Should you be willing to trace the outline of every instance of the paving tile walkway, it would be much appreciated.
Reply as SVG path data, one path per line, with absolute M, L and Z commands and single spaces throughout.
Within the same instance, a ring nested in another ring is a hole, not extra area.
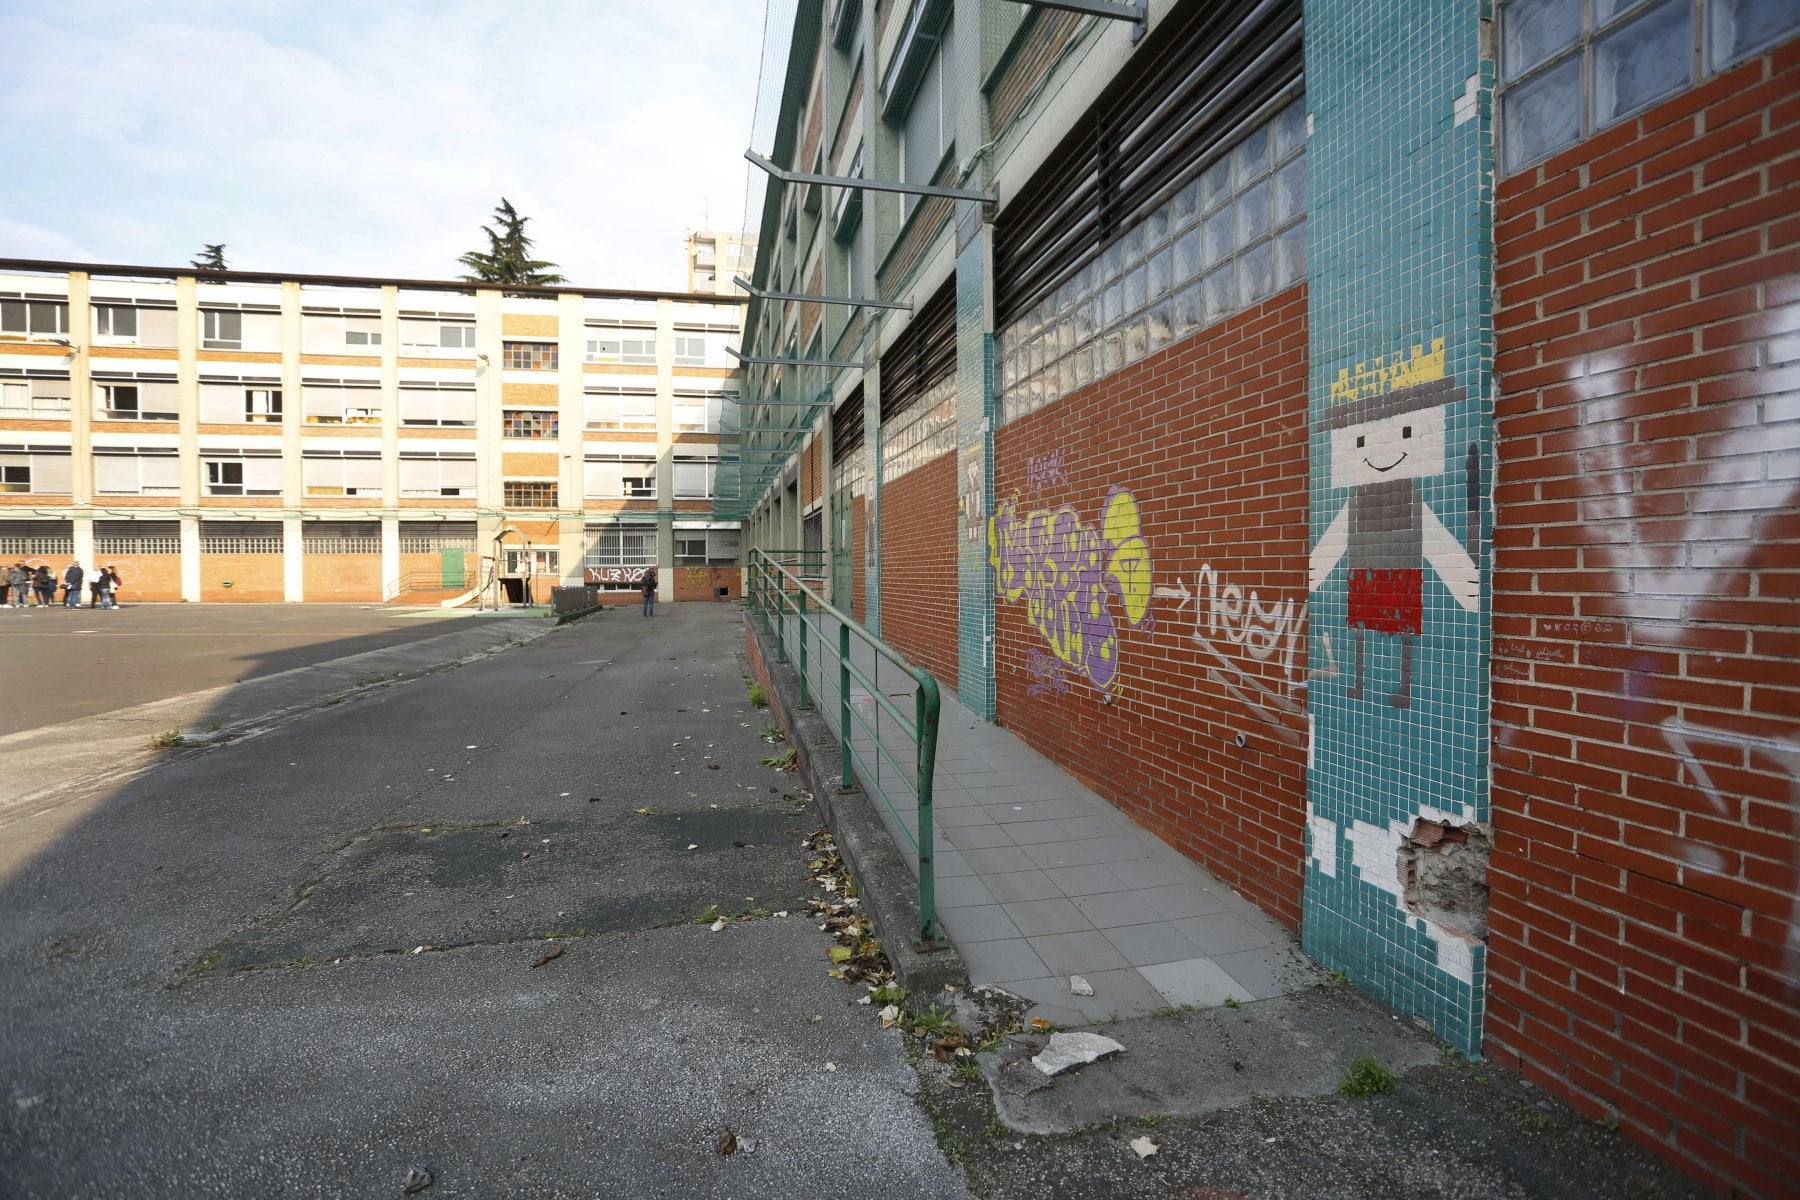
M 1291 932 L 1000 726 L 984 722 L 946 693 L 941 706 L 934 788 L 934 847 L 937 909 L 941 926 L 966 961 L 973 982 L 991 984 L 1035 1002 L 1038 1014 L 1062 1024 L 1083 1024 L 1181 1006 L 1210 1007 L 1285 994 L 1314 982 L 1317 969 Z M 895 784 L 913 779 L 911 741 L 867 687 L 852 679 L 853 739 L 859 775 L 882 782 L 898 809 L 875 805 L 916 873 L 916 818 L 909 791 Z M 837 644 L 835 622 L 811 616 L 807 654 L 813 701 L 827 718 L 838 713 L 836 660 L 820 661 L 818 634 Z M 852 659 L 902 713 L 913 713 L 911 678 L 859 646 Z M 798 618 L 788 618 L 789 658 L 798 659 Z M 1080 975 L 1093 987 L 1092 997 L 1071 994 L 1072 975 Z

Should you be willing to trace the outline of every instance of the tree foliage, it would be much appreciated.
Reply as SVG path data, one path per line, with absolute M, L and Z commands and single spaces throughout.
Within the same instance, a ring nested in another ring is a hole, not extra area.
M 193 267 L 206 270 L 228 270 L 229 266 L 224 256 L 225 244 L 204 244 L 201 253 L 190 262 Z
M 557 264 L 531 257 L 533 240 L 524 233 L 528 218 L 520 215 L 503 196 L 495 211 L 495 224 L 481 227 L 489 240 L 488 252 L 473 251 L 463 254 L 457 261 L 471 272 L 460 277 L 463 281 L 509 285 L 547 285 L 565 283 L 565 277 L 553 271 Z

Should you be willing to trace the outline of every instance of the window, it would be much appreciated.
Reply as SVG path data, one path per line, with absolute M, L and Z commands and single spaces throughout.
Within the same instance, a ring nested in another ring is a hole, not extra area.
M 617 362 L 633 364 L 656 364 L 656 335 L 653 326 L 637 327 L 613 326 L 609 327 L 590 327 L 586 334 L 585 357 L 587 362 Z
M 590 430 L 656 430 L 656 400 L 654 390 L 615 388 L 604 390 L 590 390 L 584 396 L 584 426 Z
M 0 333 L 6 333 L 31 336 L 66 336 L 68 332 L 67 302 L 9 299 L 0 301 Z
M 938 46 L 919 83 L 905 117 L 902 138 L 902 174 L 905 182 L 917 185 L 930 185 L 954 139 L 955 96 L 948 82 L 949 64 L 954 62 L 953 29 L 952 25 L 945 28 Z M 908 194 L 904 202 L 904 211 L 910 215 L 922 197 Z
M 135 382 L 96 381 L 96 394 L 99 404 L 99 419 L 172 421 L 178 418 L 178 394 L 176 381 L 172 379 L 150 380 L 141 379 Z
M 407 426 L 471 427 L 476 421 L 476 394 L 473 388 L 433 387 L 404 385 L 399 388 L 400 423 Z
M 305 312 L 302 317 L 302 350 L 307 353 L 325 354 L 370 353 L 382 346 L 381 318 L 376 313 Z
M 414 318 L 402 318 L 399 323 L 400 348 L 405 352 L 430 354 L 440 350 L 474 350 L 476 327 L 473 322 Z
M 736 529 L 694 529 L 677 526 L 673 531 L 676 566 L 734 566 L 738 565 L 740 532 Z
M 27 378 L 0 380 L 0 416 L 14 419 L 36 417 L 64 418 L 69 414 L 71 398 L 71 384 L 67 378 Z
M 476 464 L 473 455 L 457 457 L 447 455 L 435 457 L 402 454 L 399 464 L 401 497 L 474 497 L 476 488 Z
M 707 358 L 707 346 L 705 337 L 677 335 L 674 339 L 673 360 L 676 365 L 705 365 Z
M 1537 162 L 1692 85 L 1697 62 L 1703 74 L 1716 73 L 1800 31 L 1800 6 L 1789 0 L 1547 0 L 1505 0 L 1500 9 L 1500 125 L 1504 170 L 1514 171 Z
M 381 419 L 381 390 L 372 384 L 360 385 L 323 381 L 308 381 L 302 385 L 302 410 L 304 421 L 310 424 L 378 424 Z
M 281 492 L 282 463 L 278 455 L 262 456 L 207 457 L 202 460 L 203 478 L 208 496 L 279 496 Z
M 558 484 L 552 481 L 508 480 L 503 483 L 503 503 L 505 508 L 554 509 L 558 507 Z
M 238 523 L 202 521 L 200 525 L 200 549 L 202 554 L 280 554 L 284 548 L 283 527 L 273 522 L 250 522 Z
M 174 449 L 132 449 L 107 447 L 94 449 L 95 492 L 105 495 L 173 496 L 179 494 L 179 458 Z
M 511 439 L 555 439 L 558 435 L 558 413 L 554 411 L 532 410 L 509 410 L 502 411 L 502 425 L 503 437 Z
M 340 554 L 371 555 L 381 553 L 380 523 L 358 522 L 314 522 L 304 523 L 301 528 L 301 545 L 303 554 Z
M 674 499 L 711 499 L 714 493 L 714 480 L 717 460 L 710 457 L 700 458 L 676 456 L 674 463 Z
M 674 432 L 697 433 L 714 433 L 718 432 L 722 405 L 726 393 L 719 391 L 676 390 L 672 412 Z
M 95 307 L 95 337 L 126 341 L 136 341 L 138 331 L 136 307 L 105 305 Z
M 205 423 L 280 423 L 282 410 L 281 389 L 261 383 L 248 385 L 241 381 L 203 380 L 200 384 L 200 422 Z
M 655 499 L 657 495 L 655 460 L 646 458 L 629 458 L 622 456 L 589 456 L 584 465 L 584 495 L 591 498 Z
M 354 496 L 379 497 L 382 489 L 381 481 L 382 469 L 379 454 L 371 453 L 333 455 L 309 451 L 302 458 L 302 472 L 304 493 L 309 496 Z
M 1001 399 L 1006 420 L 1033 411 L 1302 280 L 1306 269 L 1307 162 L 1305 101 L 1293 101 L 1223 151 L 1197 176 L 1034 306 L 1002 327 L 996 343 Z
M 541 370 L 554 370 L 558 368 L 558 346 L 554 343 L 543 343 L 508 341 L 503 343 L 503 364 L 508 369 Z
M 6 454 L 0 456 L 0 493 L 28 493 L 32 492 L 30 456 Z
M 201 310 L 202 332 L 202 347 L 208 349 L 243 349 L 243 314 L 236 311 Z
M 642 579 L 646 569 L 656 563 L 656 531 L 653 525 L 631 526 L 616 523 L 611 525 L 589 528 L 583 564 L 588 583 L 624 588 L 635 586 Z
M 501 573 L 508 576 L 520 576 L 528 574 L 537 577 L 556 577 L 559 572 L 558 565 L 559 551 L 555 548 L 507 546 L 504 550 Z

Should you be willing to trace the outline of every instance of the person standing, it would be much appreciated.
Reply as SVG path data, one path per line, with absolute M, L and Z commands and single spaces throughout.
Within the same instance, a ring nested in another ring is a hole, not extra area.
M 40 607 L 49 607 L 54 605 L 56 586 L 55 579 L 47 565 L 40 565 L 34 575 L 33 584 L 37 594 L 37 602 Z
M 23 608 L 27 605 L 30 586 L 30 575 L 23 561 L 19 561 L 9 568 L 7 574 L 7 582 L 10 592 L 10 603 L 13 608 Z
M 105 609 L 116 609 L 118 605 L 116 599 L 116 594 L 120 580 L 109 563 L 102 570 L 99 578 L 100 592 L 100 608 Z
M 653 617 L 658 580 L 656 567 L 652 566 L 647 569 L 642 582 L 643 607 L 642 616 L 646 618 Z
M 67 608 L 79 608 L 85 572 L 77 560 L 71 560 L 63 575 L 65 595 L 64 603 Z

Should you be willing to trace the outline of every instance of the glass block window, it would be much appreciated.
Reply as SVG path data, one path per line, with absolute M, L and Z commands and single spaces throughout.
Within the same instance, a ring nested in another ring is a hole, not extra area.
M 551 410 L 523 410 L 507 409 L 502 412 L 503 437 L 510 439 L 555 439 L 558 435 L 558 412 Z
M 1056 400 L 1302 280 L 1306 269 L 1306 115 L 1303 101 L 1296 100 L 1253 131 L 1032 310 L 1000 332 L 996 346 L 1003 419 L 1010 420 Z
M 954 449 L 956 444 L 955 379 L 954 374 L 935 384 L 914 404 L 882 429 L 883 483 L 890 482 Z
M 556 343 L 505 341 L 503 345 L 503 363 L 506 369 L 538 370 L 554 370 L 558 368 L 558 347 Z
M 553 481 L 521 480 L 506 480 L 503 485 L 503 506 L 510 509 L 554 509 L 558 507 L 558 484 Z
M 1503 171 L 1521 169 L 1685 89 L 1702 76 L 1722 71 L 1800 31 L 1800 5 L 1790 0 L 1503 0 L 1500 9 L 1500 128 Z

